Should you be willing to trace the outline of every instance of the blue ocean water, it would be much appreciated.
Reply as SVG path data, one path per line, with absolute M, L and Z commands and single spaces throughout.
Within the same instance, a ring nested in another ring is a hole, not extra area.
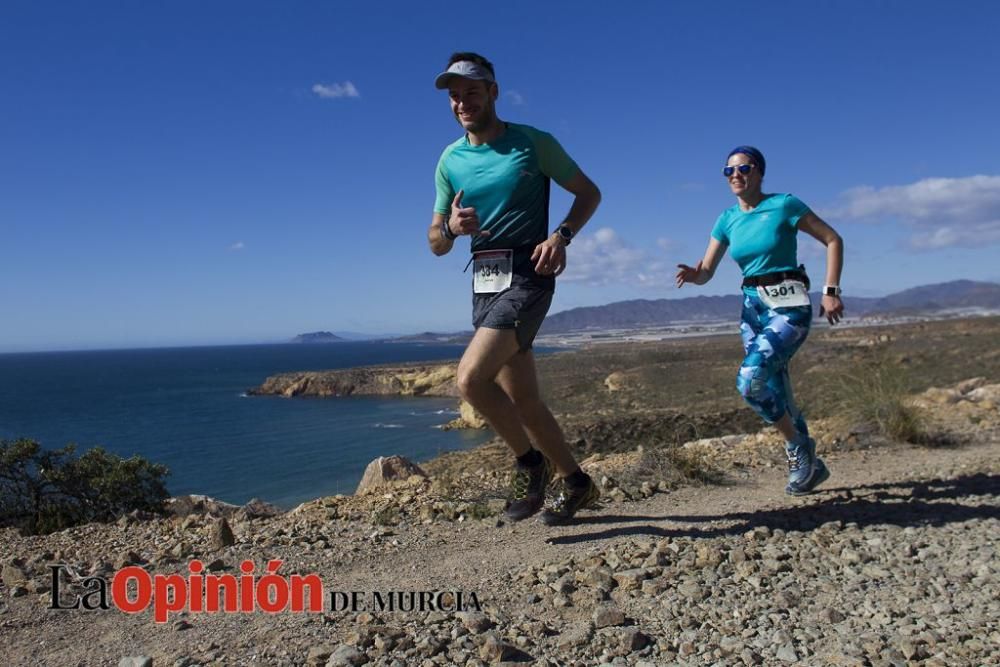
M 307 398 L 247 397 L 245 391 L 278 372 L 326 369 L 395 362 L 458 359 L 461 346 L 358 342 L 318 345 L 267 345 L 15 354 L 0 355 L 0 438 L 29 437 L 52 449 L 74 441 L 79 451 L 98 444 L 121 456 L 140 455 L 171 468 L 167 486 L 172 494 L 199 493 L 237 504 L 257 497 L 286 508 L 318 496 L 353 492 L 366 465 L 378 455 L 400 454 L 419 462 L 446 451 L 476 446 L 491 436 L 489 431 L 443 431 L 436 427 L 457 415 L 455 398 Z

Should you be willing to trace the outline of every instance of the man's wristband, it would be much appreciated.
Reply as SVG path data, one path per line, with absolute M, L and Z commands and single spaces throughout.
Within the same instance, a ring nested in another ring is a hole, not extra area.
M 450 228 L 449 221 L 446 217 L 441 224 L 441 232 L 443 237 L 447 240 L 452 241 L 456 239 L 457 235 L 453 233 Z

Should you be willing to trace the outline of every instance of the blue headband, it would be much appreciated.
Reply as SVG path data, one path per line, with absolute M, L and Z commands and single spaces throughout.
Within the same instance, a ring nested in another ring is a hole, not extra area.
M 766 168 L 766 162 L 762 153 L 756 147 L 744 145 L 734 148 L 727 157 L 727 159 L 735 154 L 743 154 L 749 157 L 757 166 L 760 170 L 762 176 L 764 175 Z

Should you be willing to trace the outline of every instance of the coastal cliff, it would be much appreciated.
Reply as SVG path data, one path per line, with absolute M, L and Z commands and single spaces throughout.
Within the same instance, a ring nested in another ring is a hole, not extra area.
M 456 374 L 456 365 L 452 364 L 383 367 L 377 366 L 334 370 L 284 373 L 268 377 L 261 385 L 248 391 L 249 395 L 277 395 L 286 397 L 305 396 L 331 397 L 336 396 L 365 395 L 387 396 L 391 395 L 457 397 Z

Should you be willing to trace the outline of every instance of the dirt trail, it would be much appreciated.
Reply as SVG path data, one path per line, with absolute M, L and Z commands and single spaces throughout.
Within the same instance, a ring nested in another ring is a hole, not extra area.
M 977 510 L 923 501 L 931 489 L 947 489 L 935 498 L 1000 494 L 1000 475 L 977 474 L 1000 465 L 1000 443 L 993 441 L 962 447 L 935 449 L 906 445 L 823 456 L 833 475 L 814 495 L 795 498 L 784 494 L 785 472 L 779 468 L 754 470 L 752 479 L 717 485 L 687 487 L 636 502 L 607 504 L 597 511 L 582 511 L 573 526 L 548 527 L 533 519 L 496 528 L 478 522 L 439 533 L 416 553 L 368 555 L 338 571 L 339 579 L 391 587 L 452 584 L 472 585 L 486 576 L 519 565 L 530 567 L 565 558 L 568 550 L 596 550 L 629 537 L 656 539 L 682 537 L 710 539 L 722 535 L 741 535 L 757 527 L 802 531 L 833 521 L 866 525 L 881 523 L 909 526 L 979 517 L 1000 517 L 1000 506 L 991 503 Z M 424 527 L 410 526 L 398 531 L 422 531 Z

